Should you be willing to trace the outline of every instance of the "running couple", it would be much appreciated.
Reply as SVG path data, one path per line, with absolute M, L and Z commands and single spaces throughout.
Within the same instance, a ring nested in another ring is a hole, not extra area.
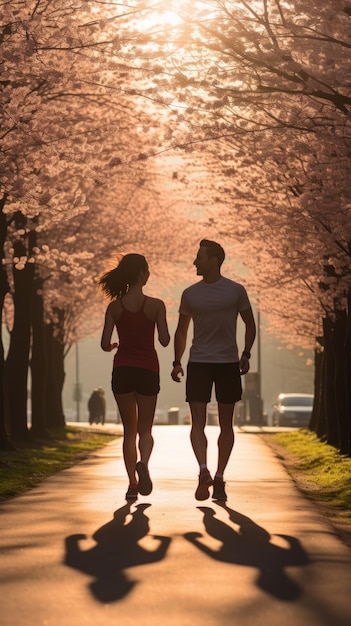
M 186 387 L 186 400 L 189 404 L 191 413 L 191 427 L 190 438 L 194 453 L 199 464 L 199 482 L 194 496 L 198 500 L 208 499 L 213 484 L 212 499 L 222 501 L 227 499 L 223 477 L 234 443 L 233 415 L 235 403 L 242 398 L 241 376 L 249 371 L 250 352 L 256 335 L 256 326 L 247 292 L 242 285 L 222 276 L 221 267 L 225 257 L 224 250 L 218 243 L 203 239 L 200 244 L 194 264 L 201 280 L 184 290 L 179 309 L 179 318 L 174 340 L 174 358 L 171 378 L 179 383 L 184 373 L 181 362 L 186 346 L 189 323 L 193 320 L 193 338 L 187 366 Z M 153 445 L 152 427 L 159 388 L 159 363 L 154 344 L 155 326 L 161 346 L 167 346 L 170 340 L 164 301 L 144 295 L 143 288 L 150 276 L 146 258 L 138 254 L 126 254 L 116 268 L 102 276 L 99 282 L 103 291 L 112 300 L 107 308 L 101 342 L 102 350 L 109 352 L 117 348 L 113 364 L 112 387 L 124 428 L 123 453 L 129 483 L 126 500 L 137 500 L 138 494 L 149 495 L 152 490 L 152 482 L 147 468 Z M 213 384 L 218 405 L 219 432 L 217 469 L 213 479 L 207 465 L 207 439 L 205 433 L 207 403 L 210 403 Z M 244 348 L 240 358 L 237 345 L 237 320 L 239 313 L 245 325 Z M 111 343 L 112 334 L 116 326 L 119 343 Z M 137 462 L 137 437 L 140 458 Z

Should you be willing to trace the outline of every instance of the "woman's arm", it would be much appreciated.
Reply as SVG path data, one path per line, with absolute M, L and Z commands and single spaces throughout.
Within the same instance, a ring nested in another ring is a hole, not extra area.
M 107 308 L 105 315 L 105 320 L 101 340 L 101 347 L 103 351 L 109 352 L 118 347 L 118 342 L 111 343 L 111 339 L 115 324 L 112 314 L 111 309 L 111 303 Z
M 166 309 L 165 305 L 163 301 L 159 301 L 156 323 L 158 332 L 158 339 L 161 345 L 165 347 L 169 344 L 170 340 L 170 336 L 166 316 Z
M 181 382 L 179 376 L 184 376 L 184 371 L 181 364 L 181 359 L 184 353 L 186 347 L 187 337 L 188 330 L 191 319 L 191 315 L 180 314 L 179 316 L 178 323 L 174 338 L 174 361 L 173 368 L 171 374 L 172 379 L 176 382 Z

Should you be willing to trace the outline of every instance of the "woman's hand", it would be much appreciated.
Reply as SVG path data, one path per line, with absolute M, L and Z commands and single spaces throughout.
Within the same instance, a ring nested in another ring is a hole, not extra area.
M 116 348 L 118 348 L 118 342 L 113 342 L 115 343 L 110 343 L 109 347 L 107 351 L 110 352 Z

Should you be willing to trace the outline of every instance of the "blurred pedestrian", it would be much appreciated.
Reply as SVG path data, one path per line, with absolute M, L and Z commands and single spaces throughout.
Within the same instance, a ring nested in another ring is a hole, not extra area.
M 225 257 L 224 250 L 218 243 L 204 239 L 200 244 L 194 264 L 202 280 L 184 290 L 181 299 L 178 324 L 174 340 L 175 355 L 171 375 L 174 381 L 179 382 L 184 373 L 182 368 L 181 361 L 185 348 L 190 321 L 193 320 L 194 333 L 187 367 L 186 390 L 186 399 L 189 404 L 191 413 L 191 441 L 194 453 L 199 464 L 199 481 L 195 494 L 196 500 L 206 500 L 209 496 L 209 488 L 213 484 L 213 499 L 225 501 L 227 497 L 223 475 L 234 444 L 233 416 L 235 403 L 240 400 L 242 395 L 241 374 L 246 374 L 249 370 L 250 351 L 255 338 L 256 328 L 253 314 L 246 290 L 242 285 L 222 276 L 221 267 Z M 220 430 L 218 441 L 218 462 L 214 481 L 207 466 L 207 440 L 205 432 L 207 405 L 210 402 L 213 384 L 215 388 Z M 241 357 L 239 357 L 236 337 L 238 313 L 245 324 L 245 343 Z
M 90 424 L 97 423 L 105 424 L 105 421 L 106 404 L 104 391 L 100 386 L 99 388 L 94 389 L 88 401 L 89 421 Z
M 154 442 L 152 434 L 152 428 L 159 389 L 159 362 L 154 343 L 155 328 L 157 328 L 159 342 L 163 346 L 168 346 L 170 339 L 166 316 L 166 307 L 162 300 L 144 295 L 143 288 L 150 275 L 148 264 L 144 256 L 137 254 L 126 254 L 115 268 L 102 276 L 99 283 L 104 293 L 112 300 L 107 307 L 101 341 L 102 350 L 109 352 L 117 348 L 113 363 L 112 388 L 119 410 L 124 431 L 123 446 L 124 460 L 129 480 L 129 485 L 126 495 L 126 500 L 136 500 L 139 493 L 147 496 L 152 490 L 152 483 L 148 468 L 148 464 Z M 112 333 L 116 327 L 118 342 L 111 343 Z M 141 455 L 138 462 L 137 446 Z

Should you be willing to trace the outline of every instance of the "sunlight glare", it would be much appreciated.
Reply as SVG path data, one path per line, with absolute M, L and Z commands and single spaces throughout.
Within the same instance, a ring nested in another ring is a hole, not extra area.
M 142 19 L 143 24 L 147 27 L 162 26 L 177 27 L 182 21 L 182 15 L 189 4 L 191 4 L 192 0 L 169 0 L 166 2 L 158 2 L 155 4 L 151 3 L 147 13 Z

